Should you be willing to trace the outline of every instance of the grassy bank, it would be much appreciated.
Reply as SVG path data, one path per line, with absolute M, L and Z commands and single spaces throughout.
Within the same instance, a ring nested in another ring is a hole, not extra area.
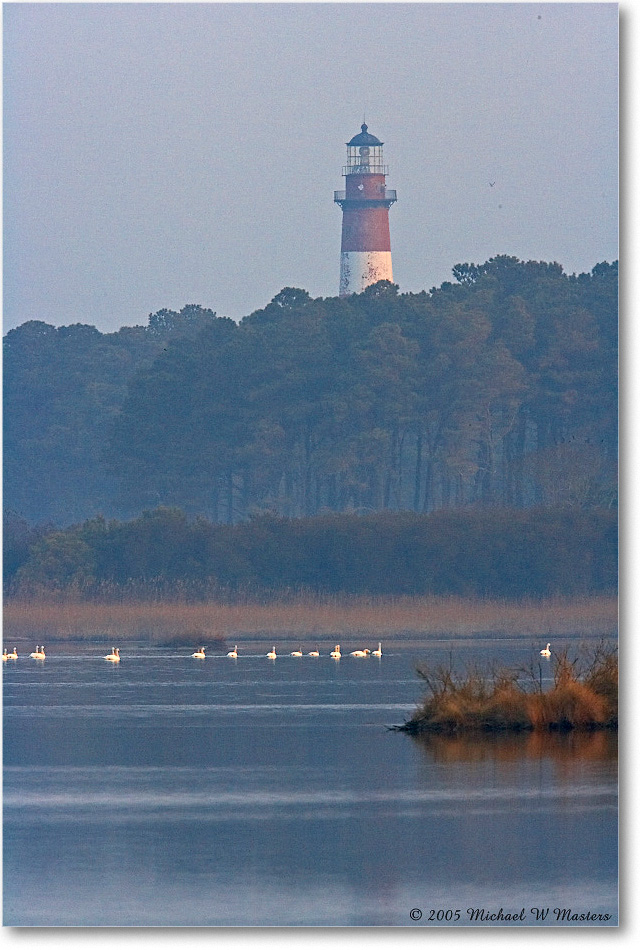
M 618 665 L 616 649 L 601 645 L 582 663 L 579 658 L 571 660 L 567 650 L 553 656 L 553 685 L 545 691 L 541 684 L 541 664 L 528 670 L 495 669 L 486 674 L 476 668 L 459 675 L 451 669 L 420 667 L 418 673 L 428 686 L 428 694 L 409 721 L 399 728 L 412 734 L 423 733 L 494 732 L 499 731 L 592 729 L 617 726 L 618 712 Z
M 328 637 L 366 634 L 389 640 L 401 634 L 413 634 L 420 638 L 443 634 L 467 636 L 487 633 L 544 637 L 577 634 L 596 636 L 613 634 L 617 625 L 617 600 L 607 597 L 510 602 L 449 597 L 349 598 L 291 598 L 286 601 L 193 604 L 152 602 L 113 603 L 60 601 L 56 602 L 9 600 L 4 607 L 4 640 L 83 640 L 110 639 L 129 640 L 206 642 L 244 636 L 285 635 Z

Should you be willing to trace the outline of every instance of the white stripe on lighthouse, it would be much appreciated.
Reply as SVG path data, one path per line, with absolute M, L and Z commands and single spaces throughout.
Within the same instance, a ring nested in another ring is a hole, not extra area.
M 393 280 L 391 255 L 391 251 L 345 251 L 341 253 L 340 282 L 339 296 L 343 296 L 355 293 L 360 293 L 368 286 L 380 280 Z

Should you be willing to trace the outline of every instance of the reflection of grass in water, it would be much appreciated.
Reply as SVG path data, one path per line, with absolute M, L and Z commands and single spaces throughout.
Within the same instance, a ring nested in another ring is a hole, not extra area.
M 466 636 L 477 633 L 517 634 L 556 637 L 580 631 L 587 635 L 612 634 L 617 628 L 617 600 L 609 597 L 512 602 L 469 600 L 461 598 L 382 598 L 316 597 L 305 595 L 292 595 L 281 599 L 210 603 L 113 601 L 93 602 L 67 599 L 26 601 L 9 600 L 4 607 L 5 637 L 92 639 L 100 638 L 141 639 L 162 642 L 172 639 L 188 642 L 245 635 L 295 634 L 299 636 L 375 636 L 385 642 L 399 634 Z
M 491 760 L 498 763 L 511 763 L 546 758 L 552 760 L 562 768 L 572 760 L 593 761 L 617 760 L 617 731 L 604 729 L 587 731 L 550 732 L 541 730 L 488 732 L 480 739 L 480 734 L 474 731 L 453 733 L 423 732 L 413 734 L 413 738 L 434 762 L 446 764 L 460 762 L 483 762 Z
M 588 729 L 618 726 L 618 665 L 616 648 L 600 644 L 585 662 L 570 659 L 567 650 L 553 655 L 553 686 L 546 690 L 542 688 L 542 663 L 527 670 L 496 668 L 487 673 L 477 668 L 469 668 L 463 673 L 457 673 L 450 667 L 418 667 L 418 673 L 428 686 L 428 694 L 409 721 L 401 728 L 411 733 L 432 732 L 452 733 L 474 731 L 534 730 L 540 732 L 553 730 Z

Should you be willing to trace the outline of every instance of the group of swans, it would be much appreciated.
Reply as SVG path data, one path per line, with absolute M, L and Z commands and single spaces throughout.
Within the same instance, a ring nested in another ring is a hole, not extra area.
M 381 641 L 377 650 L 371 651 L 368 649 L 354 651 L 349 655 L 357 657 L 365 657 L 369 655 L 380 657 L 382 656 Z M 205 658 L 205 647 L 201 647 L 192 654 L 192 657 L 201 659 Z M 341 658 L 340 645 L 336 644 L 335 648 L 329 655 L 336 659 Z M 277 657 L 275 644 L 265 656 L 270 659 L 276 659 Z M 227 657 L 238 658 L 238 647 L 236 644 L 233 650 L 227 653 Z M 295 657 L 302 657 L 304 654 L 300 646 L 298 650 L 291 651 L 289 655 Z M 318 648 L 307 653 L 306 655 L 312 657 L 319 657 L 320 653 Z
M 382 657 L 381 642 L 379 642 L 378 649 L 373 651 L 366 649 L 353 651 L 350 655 L 357 657 L 365 657 L 369 655 Z M 116 663 L 120 662 L 119 648 L 112 648 L 111 654 L 104 656 L 104 660 Z M 30 654 L 31 658 L 44 660 L 46 656 L 44 646 L 37 646 L 35 651 Z M 5 647 L 2 658 L 5 662 L 10 659 L 19 659 L 15 646 L 10 654 Z M 193 658 L 204 659 L 206 655 L 204 645 L 191 654 Z M 329 656 L 337 659 L 341 658 L 340 645 L 337 644 Z M 236 659 L 238 655 L 238 647 L 236 644 L 233 650 L 228 652 L 226 656 Z M 276 659 L 277 655 L 275 645 L 266 655 L 269 659 Z M 300 647 L 298 650 L 292 651 L 290 655 L 296 657 L 302 657 L 303 653 Z M 320 656 L 318 648 L 307 653 L 307 656 L 314 657 Z
M 364 657 L 370 655 L 382 657 L 381 643 L 379 643 L 377 650 L 373 651 L 367 649 L 354 651 L 349 655 L 359 657 Z M 331 658 L 340 659 L 342 654 L 338 643 L 330 654 Z M 272 659 L 276 659 L 277 655 L 275 646 L 273 646 L 271 651 L 266 654 L 267 658 Z M 300 647 L 299 650 L 290 652 L 290 656 L 301 657 L 304 655 Z M 312 657 L 319 657 L 321 652 L 317 649 L 307 653 L 306 655 Z
M 30 657 L 35 659 L 42 660 L 46 659 L 45 647 L 37 645 L 35 651 L 31 652 Z M 113 662 L 120 662 L 119 649 L 117 648 L 112 648 L 112 652 L 103 659 Z M 2 658 L 3 660 L 18 659 L 18 655 L 15 646 L 12 653 L 8 653 L 5 647 Z
M 366 648 L 362 650 L 354 650 L 349 655 L 355 657 L 382 656 L 382 646 L 380 641 L 377 649 L 372 651 Z M 112 648 L 112 652 L 104 657 L 105 660 L 116 663 L 120 662 L 119 648 Z M 46 656 L 44 646 L 36 646 L 36 650 L 30 654 L 31 658 L 44 660 Z M 3 661 L 19 658 L 15 646 L 10 654 L 5 647 L 2 657 Z M 204 646 L 192 653 L 192 658 L 205 659 L 205 648 Z M 335 659 L 340 659 L 342 655 L 339 643 L 329 655 Z M 540 655 L 547 658 L 551 656 L 550 643 L 547 643 L 546 647 L 540 651 Z M 236 644 L 233 650 L 228 652 L 227 656 L 236 659 L 238 655 L 238 648 Z M 277 655 L 274 645 L 271 651 L 265 655 L 270 659 L 276 659 Z M 291 651 L 290 656 L 299 657 L 304 656 L 300 647 L 299 650 Z M 316 657 L 320 656 L 319 649 L 308 652 L 307 656 Z
M 351 651 L 350 656 L 357 657 L 366 657 L 370 655 L 378 657 L 382 656 L 381 642 L 379 642 L 377 649 L 372 651 L 366 648 L 361 650 Z M 340 659 L 342 657 L 340 646 L 338 643 L 330 654 L 330 656 L 336 659 Z

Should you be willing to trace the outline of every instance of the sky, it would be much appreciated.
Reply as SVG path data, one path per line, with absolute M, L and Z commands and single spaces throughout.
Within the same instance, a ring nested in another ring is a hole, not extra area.
M 89 323 L 106 333 L 125 325 L 146 324 L 149 313 L 196 303 L 236 320 L 265 305 L 285 286 L 304 287 L 314 298 L 338 294 L 341 214 L 332 193 L 344 187 L 345 145 L 364 121 L 383 142 L 389 188 L 396 188 L 399 200 L 390 210 L 393 273 L 402 292 L 424 291 L 451 279 L 455 263 L 481 263 L 498 254 L 560 263 L 569 274 L 618 258 L 618 8 L 616 3 L 119 3 L 9 3 L 4 5 L 4 330 L 36 318 L 55 325 Z

